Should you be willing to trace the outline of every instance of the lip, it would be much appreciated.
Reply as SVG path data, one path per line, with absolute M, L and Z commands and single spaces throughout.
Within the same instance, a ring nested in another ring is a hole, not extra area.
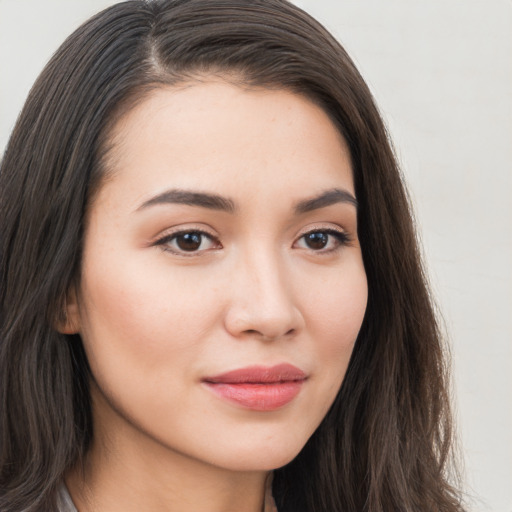
M 307 377 L 303 371 L 287 362 L 272 367 L 258 366 L 252 366 L 234 370 L 221 374 L 202 379 L 203 384 L 218 396 L 241 407 L 257 411 L 271 411 L 279 409 L 292 401 L 299 393 Z

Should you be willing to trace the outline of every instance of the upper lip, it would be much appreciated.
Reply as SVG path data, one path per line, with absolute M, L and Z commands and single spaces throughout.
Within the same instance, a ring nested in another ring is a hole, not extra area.
M 253 383 L 273 383 L 295 381 L 305 380 L 306 376 L 305 372 L 295 366 L 288 363 L 283 363 L 271 367 L 263 366 L 251 366 L 230 371 L 217 375 L 204 378 L 203 381 L 209 383 L 223 383 L 230 384 Z

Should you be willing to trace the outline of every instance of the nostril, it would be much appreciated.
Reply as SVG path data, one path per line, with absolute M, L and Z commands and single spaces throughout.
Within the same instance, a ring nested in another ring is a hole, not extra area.
M 292 328 L 282 334 L 272 335 L 263 334 L 265 333 L 255 329 L 249 329 L 245 331 L 244 331 L 246 335 L 252 336 L 256 336 L 260 338 L 265 341 L 273 341 L 282 337 L 286 337 L 291 336 L 296 332 L 296 328 Z

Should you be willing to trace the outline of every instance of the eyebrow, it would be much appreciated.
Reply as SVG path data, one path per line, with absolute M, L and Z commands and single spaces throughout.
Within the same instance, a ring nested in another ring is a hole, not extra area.
M 168 204 L 181 204 L 234 213 L 237 209 L 235 203 L 232 199 L 215 194 L 193 191 L 177 189 L 169 190 L 157 195 L 146 201 L 136 210 L 138 211 L 155 205 Z M 296 214 L 302 214 L 326 207 L 338 203 L 346 203 L 351 204 L 357 208 L 358 204 L 356 198 L 348 191 L 343 189 L 335 188 L 323 192 L 312 198 L 300 201 L 295 205 L 294 210 Z
M 313 198 L 301 201 L 296 204 L 295 209 L 295 214 L 301 214 L 305 213 L 339 203 L 345 203 L 352 204 L 357 210 L 358 206 L 358 203 L 356 199 L 349 191 L 343 189 L 335 188 L 321 193 Z
M 234 213 L 236 209 L 234 201 L 219 195 L 193 191 L 174 189 L 162 193 L 144 202 L 137 210 L 144 209 L 151 206 L 162 204 L 181 204 L 228 212 L 229 213 Z

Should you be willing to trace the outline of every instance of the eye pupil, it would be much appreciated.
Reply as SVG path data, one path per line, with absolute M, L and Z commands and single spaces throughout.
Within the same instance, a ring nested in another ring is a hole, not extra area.
M 313 232 L 305 235 L 305 240 L 307 245 L 312 249 L 323 249 L 327 245 L 328 241 L 328 234 L 321 232 Z
M 181 234 L 176 237 L 176 243 L 179 248 L 184 251 L 194 251 L 199 249 L 201 245 L 202 239 L 202 234 L 197 232 L 192 232 L 188 233 Z

